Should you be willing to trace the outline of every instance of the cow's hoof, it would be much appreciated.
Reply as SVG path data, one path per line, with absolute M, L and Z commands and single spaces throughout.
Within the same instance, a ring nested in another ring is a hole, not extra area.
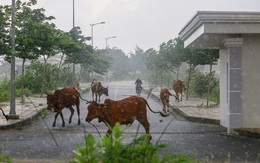
M 52 127 L 55 127 L 55 124 L 53 124 Z
M 62 124 L 62 127 L 65 127 L 65 124 Z

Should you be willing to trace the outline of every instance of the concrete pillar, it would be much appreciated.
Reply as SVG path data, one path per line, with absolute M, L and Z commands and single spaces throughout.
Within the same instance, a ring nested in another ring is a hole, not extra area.
M 242 124 L 242 47 L 243 39 L 241 38 L 229 38 L 224 40 L 224 45 L 227 49 L 228 53 L 226 54 L 228 55 L 227 60 L 227 108 L 228 106 L 227 115 L 228 119 L 227 124 L 228 134 L 232 128 L 240 128 Z

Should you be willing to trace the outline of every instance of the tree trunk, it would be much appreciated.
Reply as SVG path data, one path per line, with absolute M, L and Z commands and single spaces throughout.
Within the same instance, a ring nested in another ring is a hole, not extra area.
M 57 85 L 59 84 L 56 84 L 60 82 L 60 72 L 63 61 L 63 59 L 65 55 L 63 54 L 62 53 L 61 59 L 59 63 L 57 75 L 57 80 L 55 85 L 55 89 L 57 89 Z
M 25 64 L 25 60 L 26 61 L 23 57 L 22 64 L 22 74 L 21 87 L 21 101 L 23 104 L 24 100 L 24 72 L 25 66 L 24 68 Z
M 186 100 L 188 100 L 189 94 L 189 87 L 192 76 L 193 70 L 194 72 L 194 65 L 193 67 L 191 63 L 189 66 L 189 70 L 187 83 L 186 90 Z
M 210 66 L 210 70 L 209 74 L 208 83 L 207 98 L 207 109 L 209 106 L 209 98 L 211 86 L 212 70 L 212 68 L 213 62 L 211 58 Z
M 43 96 L 43 92 L 46 91 L 45 84 L 46 86 L 46 68 L 47 60 L 44 55 L 44 61 L 43 72 L 42 81 L 41 94 L 40 96 L 42 97 Z
M 176 80 L 180 79 L 179 78 L 179 73 L 180 67 L 177 68 L 177 74 L 176 72 L 177 79 Z

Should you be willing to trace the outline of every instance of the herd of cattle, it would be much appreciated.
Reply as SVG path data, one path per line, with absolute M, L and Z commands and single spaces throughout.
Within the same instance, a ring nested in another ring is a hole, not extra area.
M 60 115 L 62 119 L 62 125 L 64 128 L 65 124 L 62 112 L 63 108 L 68 108 L 71 112 L 69 119 L 69 123 L 71 123 L 74 110 L 72 106 L 76 105 L 77 112 L 78 116 L 78 125 L 80 125 L 80 108 L 79 110 L 80 102 L 80 98 L 85 101 L 89 104 L 87 108 L 88 109 L 88 113 L 86 117 L 86 122 L 90 122 L 94 119 L 97 118 L 99 122 L 103 122 L 108 126 L 110 126 L 106 134 L 111 134 L 110 127 L 114 127 L 117 122 L 121 124 L 130 125 L 136 120 L 144 127 L 147 134 L 149 134 L 150 126 L 147 117 L 147 106 L 152 113 L 158 113 L 162 116 L 169 116 L 161 112 L 156 112 L 151 109 L 149 105 L 145 99 L 139 96 L 131 96 L 127 98 L 118 101 L 114 101 L 110 99 L 105 99 L 104 103 L 100 103 L 100 96 L 104 94 L 104 95 L 108 96 L 108 87 L 103 87 L 101 83 L 94 79 L 91 84 L 92 96 L 92 102 L 82 98 L 80 94 L 74 87 L 64 88 L 59 90 L 55 90 L 53 94 L 46 93 L 47 97 L 47 109 L 56 112 L 54 121 L 52 126 L 55 127 L 57 117 Z M 163 104 L 163 110 L 165 113 L 169 111 L 169 96 L 174 96 L 178 102 L 180 93 L 182 101 L 182 90 L 184 89 L 184 85 L 181 80 L 177 80 L 173 82 L 173 88 L 176 93 L 176 95 L 171 94 L 167 88 L 162 88 L 160 93 L 160 97 Z M 96 99 L 98 95 L 99 99 Z

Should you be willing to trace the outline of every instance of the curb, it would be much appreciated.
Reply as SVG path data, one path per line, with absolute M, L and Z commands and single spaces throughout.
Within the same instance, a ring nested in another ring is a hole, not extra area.
M 187 115 L 187 114 L 178 108 L 175 108 L 171 105 L 170 105 L 172 109 L 176 114 L 180 115 L 187 120 L 193 122 L 202 123 L 213 124 L 220 125 L 220 120 L 207 118 L 201 117 L 195 117 Z
M 1 126 L 0 125 L 0 130 L 10 130 L 14 129 L 15 130 L 20 129 L 24 126 L 32 124 L 32 122 L 36 120 L 40 117 L 41 117 L 43 113 L 46 109 L 46 106 L 42 106 L 38 108 L 37 107 L 37 111 L 31 115 L 29 115 L 29 116 L 19 120 L 20 121 L 9 124 Z
M 260 139 L 260 132 L 250 130 L 241 128 L 237 128 L 239 129 L 233 129 L 233 131 L 231 131 L 232 134 L 241 136 L 249 138 Z

